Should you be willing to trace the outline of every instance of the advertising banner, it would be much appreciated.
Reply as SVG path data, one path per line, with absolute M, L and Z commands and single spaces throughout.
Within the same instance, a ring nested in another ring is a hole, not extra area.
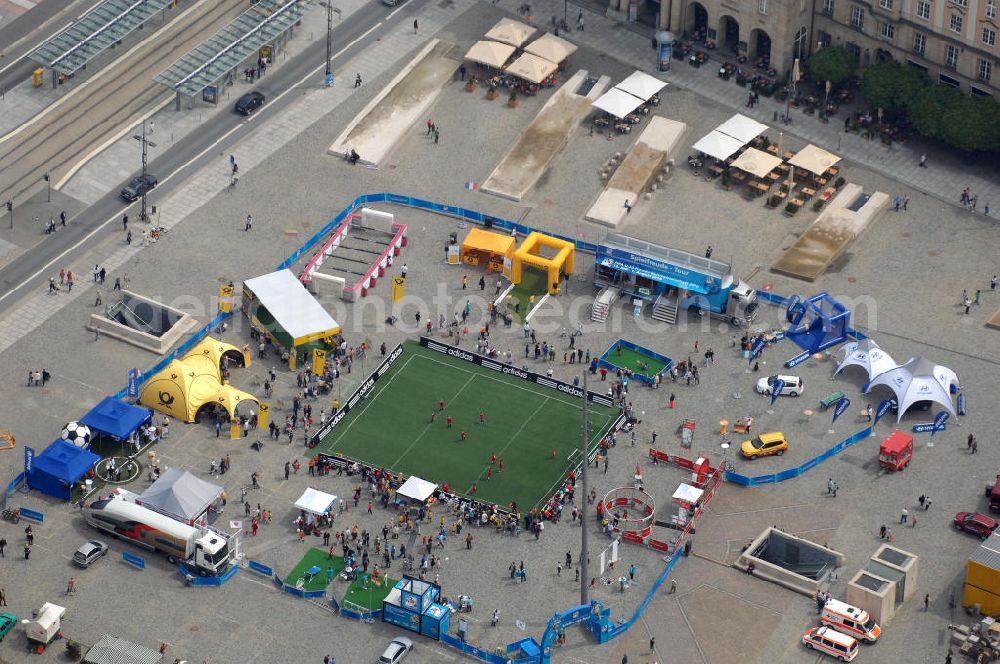
M 850 407 L 851 402 L 848 398 L 844 397 L 838 401 L 835 409 L 833 415 L 831 425 Z
M 325 366 L 327 354 L 325 350 L 321 349 L 314 349 L 313 354 L 312 373 L 317 376 L 323 376 L 325 373 Z

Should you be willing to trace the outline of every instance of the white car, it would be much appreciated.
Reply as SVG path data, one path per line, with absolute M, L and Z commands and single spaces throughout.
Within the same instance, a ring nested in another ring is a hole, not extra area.
M 756 390 L 759 394 L 771 395 L 775 382 L 779 379 L 783 381 L 783 386 L 779 395 L 798 396 L 804 392 L 804 385 L 800 377 L 788 375 L 774 375 L 760 378 L 757 383 Z
M 397 636 L 391 641 L 378 660 L 378 664 L 395 664 L 403 659 L 406 654 L 412 649 L 413 645 L 412 641 L 408 638 L 404 636 Z
M 73 563 L 80 567 L 87 568 L 98 559 L 106 554 L 108 550 L 108 544 L 100 540 L 90 540 L 81 545 L 74 554 L 73 559 Z

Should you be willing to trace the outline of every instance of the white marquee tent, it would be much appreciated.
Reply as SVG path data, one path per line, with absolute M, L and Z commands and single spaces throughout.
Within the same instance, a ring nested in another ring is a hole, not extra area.
M 424 502 L 433 495 L 434 491 L 437 489 L 437 485 L 431 482 L 415 476 L 410 476 L 399 488 L 396 492 L 398 496 L 405 497 L 420 502 Z
M 333 510 L 338 496 L 308 487 L 301 496 L 295 503 L 295 507 L 308 513 L 320 516 Z
M 865 370 L 869 380 L 899 366 L 888 353 L 883 350 L 871 339 L 866 339 L 862 341 L 848 343 L 841 347 L 838 352 L 843 352 L 845 356 L 835 370 L 834 375 L 838 374 L 849 366 L 859 366 Z
M 648 100 L 665 87 L 667 83 L 657 78 L 639 70 L 635 71 L 615 87 L 616 88 L 644 100 Z
M 741 141 L 742 146 L 750 142 L 759 135 L 767 130 L 767 126 L 759 122 L 741 114 L 737 113 L 715 129 L 715 130 Z
M 685 483 L 681 483 L 672 495 L 672 499 L 678 501 L 694 504 L 698 502 L 704 493 L 704 490 L 695 487 Z
M 643 100 L 618 88 L 613 88 L 606 92 L 593 103 L 593 106 L 606 112 L 620 119 L 625 117 L 634 111 L 645 102 Z
M 725 160 L 742 148 L 743 144 L 739 140 L 718 131 L 712 131 L 694 144 L 693 148 L 700 152 L 720 160 Z
M 895 393 L 898 406 L 897 423 L 909 408 L 919 401 L 932 401 L 944 406 L 953 416 L 955 412 L 950 391 L 952 385 L 958 386 L 959 382 L 956 374 L 949 368 L 935 364 L 925 358 L 917 357 L 874 378 L 869 385 L 866 393 L 876 386 L 887 386 Z
M 814 145 L 810 144 L 795 154 L 793 158 L 788 161 L 790 165 L 804 169 L 817 175 L 821 175 L 834 165 L 840 161 L 840 157 Z

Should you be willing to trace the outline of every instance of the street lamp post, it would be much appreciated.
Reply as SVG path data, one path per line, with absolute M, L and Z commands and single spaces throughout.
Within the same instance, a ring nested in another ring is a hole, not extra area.
M 144 222 L 150 221 L 147 214 L 147 194 L 148 188 L 146 184 L 147 175 L 148 155 L 148 147 L 156 147 L 156 143 L 146 140 L 145 122 L 143 121 L 141 125 L 141 134 L 132 137 L 141 143 L 141 163 L 142 167 L 141 174 L 141 199 L 139 219 Z

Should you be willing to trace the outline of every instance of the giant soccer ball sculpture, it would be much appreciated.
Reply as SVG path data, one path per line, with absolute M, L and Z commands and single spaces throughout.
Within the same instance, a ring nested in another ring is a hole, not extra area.
M 60 438 L 80 448 L 86 448 L 90 446 L 92 435 L 88 426 L 79 422 L 69 422 L 62 430 Z

